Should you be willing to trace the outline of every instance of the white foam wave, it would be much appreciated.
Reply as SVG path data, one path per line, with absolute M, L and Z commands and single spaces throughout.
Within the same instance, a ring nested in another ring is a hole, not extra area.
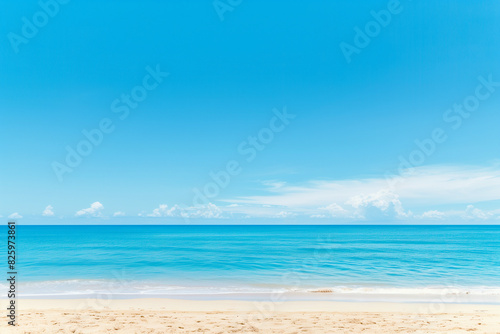
M 193 286 L 171 285 L 158 282 L 131 281 L 91 280 L 57 280 L 59 281 L 21 282 L 18 287 L 19 298 L 101 298 L 114 299 L 122 298 L 169 297 L 196 296 L 202 298 L 209 296 L 216 296 L 213 298 L 224 298 L 224 296 L 246 296 L 247 299 L 256 296 L 263 299 L 272 294 L 286 294 L 292 299 L 300 299 L 315 298 L 334 300 L 372 300 L 383 301 L 387 300 L 412 301 L 468 302 L 477 302 L 500 303 L 500 286 L 478 286 L 474 287 L 444 286 L 410 287 L 351 286 L 338 286 L 318 288 L 296 288 L 272 286 L 231 285 L 219 286 Z M 0 289 L 5 291 L 8 285 L 1 283 Z

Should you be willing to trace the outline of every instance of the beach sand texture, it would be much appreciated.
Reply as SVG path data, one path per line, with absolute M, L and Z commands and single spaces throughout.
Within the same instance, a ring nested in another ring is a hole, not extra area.
M 500 334 L 500 305 L 449 304 L 440 306 L 427 304 L 370 303 L 310 302 L 259 303 L 247 301 L 197 301 L 153 299 L 103 301 L 87 300 L 21 300 L 18 313 L 19 324 L 14 328 L 3 321 L 0 327 L 0 333 L 496 333 Z

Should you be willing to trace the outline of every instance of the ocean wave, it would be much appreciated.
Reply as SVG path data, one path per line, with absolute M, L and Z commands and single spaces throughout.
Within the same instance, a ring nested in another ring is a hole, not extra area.
M 464 301 L 475 301 L 500 302 L 500 286 L 476 286 L 472 287 L 456 286 L 397 287 L 365 286 L 342 286 L 307 288 L 299 288 L 271 285 L 267 286 L 263 285 L 255 286 L 249 285 L 189 286 L 170 284 L 166 284 L 159 282 L 131 281 L 96 280 L 56 280 L 52 281 L 30 282 L 21 282 L 18 287 L 20 298 L 71 298 L 87 297 L 112 299 L 117 298 L 173 297 L 180 296 L 227 296 L 232 295 L 247 296 L 264 296 L 274 294 L 285 294 L 299 298 L 314 298 L 320 295 L 329 299 L 340 299 L 347 300 L 351 299 L 382 300 L 399 299 L 407 301 L 447 300 L 451 302 Z M 8 285 L 1 283 L 0 289 L 5 290 Z
M 95 280 L 56 280 L 52 281 L 32 282 L 21 282 L 18 289 L 21 296 L 28 297 L 45 296 L 84 295 L 156 295 L 160 296 L 171 295 L 189 295 L 246 293 L 265 293 L 286 292 L 286 289 L 276 289 L 241 286 L 191 286 L 169 285 L 154 282 L 132 281 Z M 0 290 L 8 287 L 4 284 L 0 284 Z

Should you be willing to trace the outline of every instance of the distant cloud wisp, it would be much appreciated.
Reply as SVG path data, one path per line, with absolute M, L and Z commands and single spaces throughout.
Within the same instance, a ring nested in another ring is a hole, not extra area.
M 102 217 L 102 211 L 105 207 L 99 202 L 93 202 L 90 207 L 85 209 L 82 209 L 76 212 L 76 216 L 98 217 Z
M 53 206 L 52 205 L 48 205 L 44 210 L 42 213 L 43 216 L 54 216 Z

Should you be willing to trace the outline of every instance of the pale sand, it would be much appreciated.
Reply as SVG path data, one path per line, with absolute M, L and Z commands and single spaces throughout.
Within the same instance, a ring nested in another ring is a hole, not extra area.
M 2 317 L 0 333 L 472 333 L 500 333 L 500 305 L 382 303 L 353 303 L 314 301 L 289 301 L 278 303 L 242 301 L 195 301 L 164 299 L 88 300 L 18 300 L 18 326 L 14 328 L 7 325 L 6 318 Z M 6 307 L 6 300 L 1 300 L 1 305 Z

